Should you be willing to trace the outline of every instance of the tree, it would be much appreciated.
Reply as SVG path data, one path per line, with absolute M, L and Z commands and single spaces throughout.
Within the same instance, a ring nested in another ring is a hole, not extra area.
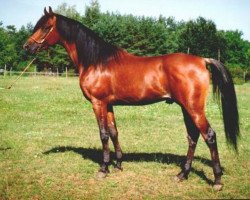
M 5 29 L 2 25 L 2 23 L 0 23 L 0 39 L 1 37 L 0 44 L 0 67 L 3 68 L 5 64 L 6 65 L 8 70 L 9 69 L 12 68 L 16 61 L 17 57 L 17 52 L 16 52 L 14 40 L 15 40 L 15 30 L 16 30 L 14 26 L 9 26 Z
M 217 58 L 218 54 L 218 49 L 221 49 L 219 36 L 217 33 L 217 31 L 215 23 L 202 17 L 197 18 L 199 19 L 189 21 L 186 23 L 179 37 L 179 51 L 186 52 L 189 48 L 191 54 L 198 55 L 205 57 L 210 57 Z
M 19 31 L 15 34 L 15 42 L 14 40 L 16 52 L 18 52 L 17 64 L 14 69 L 18 71 L 22 71 L 25 66 L 27 66 L 28 62 L 32 59 L 33 56 L 29 55 L 23 48 L 24 41 L 26 41 L 29 37 L 31 34 L 33 29 L 33 25 L 30 23 L 29 22 L 26 26 L 22 26 Z
M 97 23 L 101 16 L 100 7 L 99 2 L 96 0 L 92 0 L 90 4 L 90 6 L 86 6 L 85 13 L 85 15 L 83 19 L 83 23 L 90 28 L 91 28 Z
M 108 42 L 109 42 L 127 50 L 128 51 L 137 55 L 156 55 L 165 54 L 169 52 L 168 37 L 168 33 L 166 29 L 165 24 L 160 22 L 156 19 L 147 17 L 137 17 L 130 15 L 123 15 L 110 13 L 106 13 L 101 15 L 97 23 L 92 25 L 92 29 Z
M 55 11 L 57 13 L 68 17 L 76 20 L 80 21 L 82 18 L 79 12 L 77 12 L 76 7 L 75 5 L 71 6 L 66 3 L 61 3 L 63 4 L 59 5 Z
M 228 65 L 234 66 L 238 66 L 245 68 L 250 67 L 249 59 L 250 45 L 249 46 L 250 43 L 242 39 L 243 32 L 237 30 L 235 31 L 220 31 L 221 36 L 222 36 L 225 41 L 225 61 L 230 64 Z

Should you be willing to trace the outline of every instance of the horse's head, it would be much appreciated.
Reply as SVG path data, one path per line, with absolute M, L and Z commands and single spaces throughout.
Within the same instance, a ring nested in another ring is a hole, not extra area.
M 59 42 L 60 38 L 58 32 L 57 34 L 56 25 L 56 14 L 54 14 L 50 6 L 49 9 L 49 13 L 44 7 L 44 14 L 40 19 L 35 26 L 32 34 L 24 45 L 23 48 L 28 51 L 32 53 L 35 53 L 41 50 L 46 49 L 50 46 L 51 46 Z

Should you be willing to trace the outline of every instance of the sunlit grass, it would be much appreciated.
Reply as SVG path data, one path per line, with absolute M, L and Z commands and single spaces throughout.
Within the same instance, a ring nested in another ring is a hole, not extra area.
M 239 155 L 237 156 L 227 146 L 225 139 L 222 122 L 217 104 L 209 97 L 207 104 L 207 116 L 212 126 L 216 130 L 218 137 L 218 143 L 221 161 L 224 171 L 223 181 L 225 186 L 222 192 L 214 192 L 210 184 L 213 180 L 213 174 L 210 165 L 210 154 L 202 139 L 199 140 L 192 171 L 188 180 L 180 183 L 173 182 L 173 178 L 180 170 L 179 166 L 185 157 L 187 149 L 186 130 L 184 125 L 180 107 L 175 104 L 170 105 L 163 103 L 154 104 L 149 106 L 123 107 L 115 107 L 116 118 L 119 131 L 119 138 L 124 154 L 125 161 L 123 163 L 124 171 L 116 174 L 111 165 L 110 169 L 111 173 L 105 180 L 96 180 L 95 176 L 101 160 L 101 144 L 97 126 L 91 104 L 85 100 L 80 91 L 77 78 L 23 77 L 9 90 L 0 90 L 0 199 L 132 199 L 199 198 L 250 198 L 250 182 L 249 171 L 250 149 L 249 145 L 250 141 L 250 85 L 246 84 L 236 87 L 240 114 L 241 138 L 239 145 Z M 0 87 L 5 87 L 13 79 L 0 77 Z

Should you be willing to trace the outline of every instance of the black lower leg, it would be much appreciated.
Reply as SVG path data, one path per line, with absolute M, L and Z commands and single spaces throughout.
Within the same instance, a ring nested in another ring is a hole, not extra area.
M 104 131 L 106 130 L 101 130 L 100 133 L 100 135 L 103 147 L 103 161 L 100 169 L 99 172 L 107 173 L 109 172 L 108 167 L 110 163 L 110 153 L 108 141 L 109 141 L 109 136 L 108 132 Z
M 216 139 L 216 134 L 210 126 L 207 131 L 207 137 L 206 142 L 210 150 L 212 162 L 214 175 L 215 179 L 214 184 L 216 185 L 220 185 L 221 183 L 221 176 L 223 175 L 222 170 L 220 163 L 218 151 Z
M 194 143 L 193 139 L 189 136 L 188 135 L 188 140 L 189 146 L 187 154 L 187 158 L 184 165 L 183 164 L 182 171 L 177 175 L 180 180 L 183 180 L 188 178 L 188 175 L 191 169 L 193 157 L 194 157 L 194 154 L 197 143 L 198 138 L 195 138 L 196 143 L 195 141 Z
M 116 163 L 115 168 L 122 170 L 122 151 L 119 144 L 118 140 L 117 133 L 115 135 L 111 133 L 111 138 L 114 146 L 116 157 Z
M 116 168 L 120 170 L 123 170 L 122 165 L 122 152 L 121 151 L 119 152 L 116 151 L 116 159 L 117 159 L 115 167 Z
M 108 107 L 108 115 L 107 119 L 108 123 L 108 128 L 110 136 L 114 146 L 116 157 L 116 163 L 115 168 L 121 170 L 122 170 L 122 152 L 118 139 L 118 132 L 116 126 L 115 118 L 113 108 L 110 104 Z
M 108 173 L 109 173 L 109 168 L 108 170 L 109 163 L 107 162 L 103 162 L 100 169 L 99 168 L 99 172 Z
M 188 175 L 191 169 L 192 162 L 194 155 L 198 139 L 200 134 L 199 131 L 194 123 L 192 119 L 185 109 L 186 108 L 182 108 L 183 116 L 184 116 L 184 120 L 186 127 L 188 135 L 187 137 L 189 146 L 188 148 L 187 157 L 185 162 L 180 173 L 177 176 L 179 180 L 183 180 L 188 178 Z
M 214 184 L 217 185 L 218 184 L 222 184 L 221 179 L 221 178 L 223 174 L 221 167 L 219 162 L 215 163 L 213 165 L 213 170 L 215 178 Z

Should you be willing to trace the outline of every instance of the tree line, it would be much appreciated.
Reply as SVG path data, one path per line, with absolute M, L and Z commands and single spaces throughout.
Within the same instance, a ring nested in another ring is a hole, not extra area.
M 236 74 L 240 71 L 247 71 L 250 67 L 250 42 L 242 38 L 243 34 L 240 30 L 217 30 L 215 22 L 201 17 L 186 22 L 182 21 L 176 21 L 174 17 L 165 17 L 161 15 L 157 18 L 141 16 L 125 15 L 110 12 L 102 13 L 98 1 L 92 1 L 89 6 L 86 6 L 84 14 L 80 14 L 75 8 L 75 6 L 70 6 L 65 3 L 61 4 L 54 12 L 61 14 L 79 21 L 94 31 L 105 40 L 122 48 L 133 54 L 143 56 L 152 56 L 178 52 L 182 52 L 196 55 L 204 57 L 209 57 L 217 59 L 226 64 Z M 0 69 L 6 65 L 7 69 L 22 70 L 32 58 L 32 55 L 28 55 L 22 48 L 23 44 L 31 34 L 34 26 L 35 25 L 30 23 L 17 30 L 14 25 L 9 25 L 5 27 L 0 21 Z M 66 52 L 61 46 L 57 45 L 37 55 L 36 65 L 38 71 L 50 69 L 53 71 L 58 71 L 63 72 L 66 67 L 70 69 L 75 69 Z

